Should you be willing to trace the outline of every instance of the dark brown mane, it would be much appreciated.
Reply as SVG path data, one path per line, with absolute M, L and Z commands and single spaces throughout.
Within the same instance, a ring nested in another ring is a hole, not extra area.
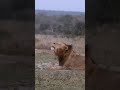
M 66 51 L 65 52 L 62 57 L 59 57 L 58 55 L 59 65 L 62 66 L 63 66 L 67 58 L 70 54 L 72 52 L 72 48 L 71 48 Z

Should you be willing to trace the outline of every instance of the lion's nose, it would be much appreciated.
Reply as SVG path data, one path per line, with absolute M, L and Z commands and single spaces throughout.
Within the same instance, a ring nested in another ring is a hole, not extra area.
M 51 46 L 54 46 L 55 44 L 56 43 L 52 43 Z

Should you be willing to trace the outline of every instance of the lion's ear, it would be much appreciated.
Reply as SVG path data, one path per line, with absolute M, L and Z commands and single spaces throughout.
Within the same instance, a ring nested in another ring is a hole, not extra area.
M 72 45 L 67 45 L 65 50 L 68 50 L 72 49 Z

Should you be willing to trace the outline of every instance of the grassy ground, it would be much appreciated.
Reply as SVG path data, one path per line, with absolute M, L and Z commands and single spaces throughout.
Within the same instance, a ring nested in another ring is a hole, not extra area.
M 57 58 L 52 51 L 49 50 L 51 43 L 58 41 L 60 41 L 65 42 L 69 44 L 73 44 L 75 51 L 81 54 L 84 54 L 84 38 L 80 38 L 78 37 L 71 39 L 73 38 L 69 38 L 63 37 L 65 38 L 58 37 L 58 38 L 51 36 L 37 35 L 36 38 L 37 38 L 36 40 L 35 59 L 35 89 L 38 90 L 85 90 L 85 72 L 83 71 L 77 70 L 79 71 L 71 70 L 59 70 L 51 71 L 46 70 L 47 67 L 57 65 L 58 63 Z
M 40 70 L 38 68 L 38 72 L 36 69 L 36 78 L 35 76 L 36 83 L 35 81 L 36 88 L 35 86 L 36 90 L 85 90 L 85 84 L 84 84 L 85 82 L 84 71 L 77 71 L 73 70 L 75 71 L 69 71 L 71 70 L 67 71 L 63 70 L 65 71 L 59 71 L 61 70 L 57 71 L 56 71 Z

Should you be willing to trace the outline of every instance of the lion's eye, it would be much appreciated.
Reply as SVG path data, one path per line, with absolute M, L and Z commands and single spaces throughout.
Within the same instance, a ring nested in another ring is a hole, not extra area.
M 53 44 L 55 44 L 54 42 Z

